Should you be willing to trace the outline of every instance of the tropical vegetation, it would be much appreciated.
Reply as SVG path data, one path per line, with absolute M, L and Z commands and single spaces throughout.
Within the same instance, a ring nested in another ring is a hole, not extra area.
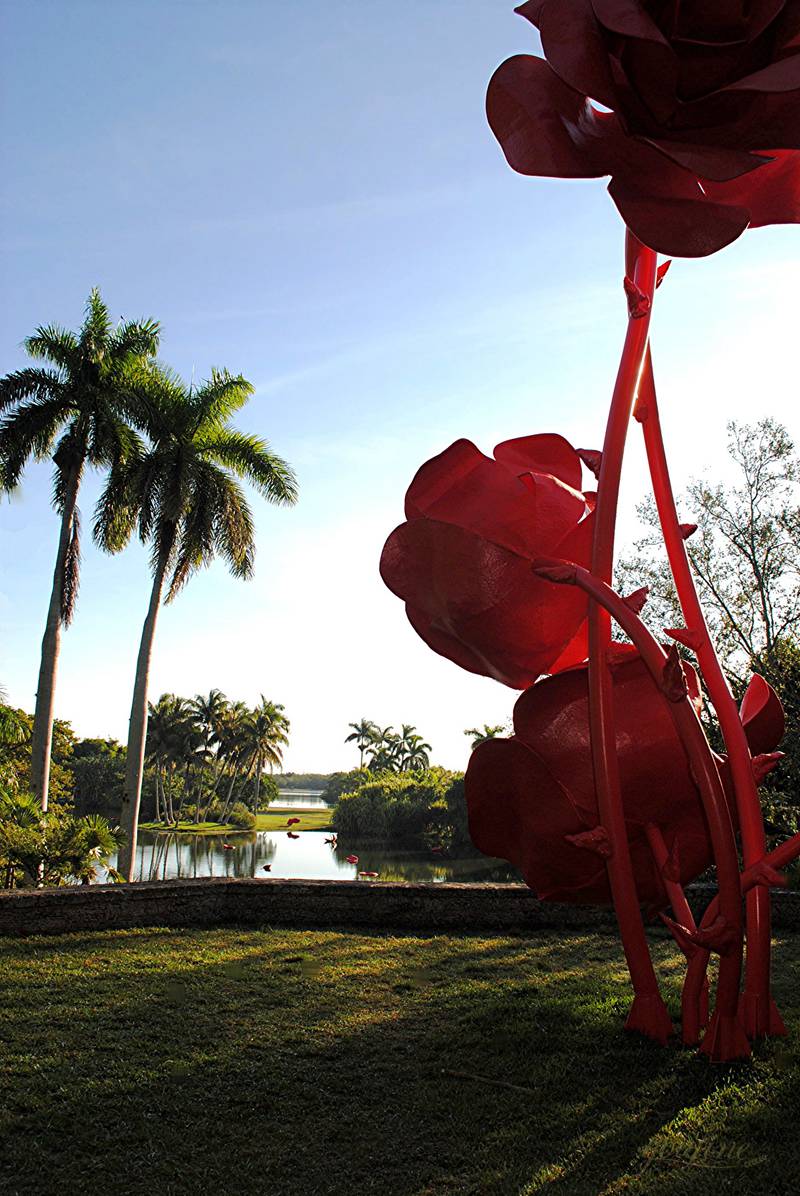
M 79 489 L 87 468 L 106 470 L 108 476 L 94 516 L 93 539 L 108 552 L 119 552 L 135 532 L 150 549 L 152 586 L 138 653 L 127 748 L 124 757 L 102 752 L 104 771 L 112 773 L 123 758 L 125 773 L 120 809 L 122 836 L 119 869 L 131 878 L 145 765 L 149 671 L 159 607 L 172 600 L 195 572 L 219 556 L 236 578 L 252 577 L 255 554 L 255 522 L 241 482 L 250 483 L 268 502 L 286 505 L 296 502 L 297 486 L 292 468 L 261 438 L 239 431 L 229 422 L 253 394 L 253 386 L 241 376 L 217 369 L 197 388 L 155 360 L 160 330 L 155 320 L 121 322 L 115 326 L 97 288 L 89 295 L 84 322 L 77 334 L 55 325 L 41 326 L 24 344 L 31 357 L 47 364 L 26 367 L 0 378 L 0 487 L 13 491 L 29 461 L 53 458 L 53 503 L 62 521 L 43 644 L 32 733 L 28 784 L 46 813 L 51 789 L 55 688 L 62 629 L 72 621 L 76 606 L 80 556 Z M 261 710 L 261 744 L 254 756 L 256 803 L 264 769 L 280 762 L 274 753 L 273 733 L 280 710 Z M 205 711 L 198 750 L 208 755 L 215 711 Z
M 195 824 L 213 822 L 249 828 L 255 826 L 255 813 L 277 797 L 278 788 L 271 771 L 282 763 L 282 752 L 288 741 L 290 725 L 283 706 L 264 697 L 252 709 L 240 701 L 230 701 L 217 688 L 190 700 L 166 693 L 149 706 L 146 758 L 154 775 L 155 822 L 174 827 L 190 817 Z
M 404 772 L 429 767 L 431 747 L 411 724 L 403 724 L 399 733 L 391 726 L 383 728 L 370 720 L 363 718 L 356 723 L 350 723 L 351 733 L 345 738 L 345 743 L 354 742 L 359 752 L 359 769 L 363 769 L 365 755 L 368 762 L 366 766 L 370 772 Z
M 115 326 L 97 288 L 90 292 L 82 327 L 75 333 L 53 324 L 40 327 L 23 342 L 29 356 L 45 365 L 25 367 L 0 378 L 0 482 L 7 491 L 15 489 L 29 460 L 53 460 L 53 505 L 60 518 L 60 531 L 42 647 L 32 734 L 30 783 L 43 811 L 47 811 L 56 679 L 62 629 L 72 623 L 78 595 L 80 562 L 80 534 L 79 491 L 87 467 L 106 469 L 120 465 L 139 450 L 139 441 L 127 419 L 129 385 L 133 370 L 158 350 L 160 328 L 154 320 L 128 321 Z

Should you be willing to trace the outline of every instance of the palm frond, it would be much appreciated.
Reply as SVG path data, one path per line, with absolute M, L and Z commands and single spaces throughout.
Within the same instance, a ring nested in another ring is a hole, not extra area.
M 106 353 L 113 326 L 110 314 L 107 306 L 102 299 L 98 288 L 94 286 L 86 302 L 84 320 L 80 331 L 79 348 L 93 359 L 102 358 Z
M 268 443 L 260 437 L 225 428 L 211 431 L 200 439 L 199 447 L 203 455 L 234 471 L 237 475 L 250 481 L 268 501 L 281 505 L 292 505 L 297 501 L 298 492 L 296 476 L 289 464 L 272 451 Z
M 223 474 L 219 494 L 220 506 L 217 514 L 215 532 L 215 547 L 217 552 L 227 563 L 233 575 L 243 579 L 249 579 L 253 573 L 255 557 L 255 528 L 251 510 L 242 489 L 235 480 Z
M 193 407 L 197 414 L 196 428 L 199 432 L 205 427 L 221 426 L 238 410 L 243 406 L 254 392 L 254 386 L 240 375 L 233 376 L 226 370 L 212 369 L 211 378 L 203 384 L 192 396 Z
M 62 397 L 58 398 L 28 401 L 7 414 L 0 423 L 0 462 L 2 466 L 4 488 L 10 490 L 16 486 L 27 462 L 32 458 L 40 460 L 50 454 L 55 437 L 69 412 Z
M 135 528 L 139 511 L 136 482 L 142 464 L 137 460 L 129 460 L 117 464 L 111 471 L 95 507 L 93 529 L 93 540 L 106 551 L 116 553 L 126 546 Z
M 158 350 L 161 328 L 157 321 L 150 319 L 137 321 L 128 321 L 115 330 L 110 339 L 109 354 L 116 363 L 123 365 L 128 364 L 132 358 L 147 358 L 154 357 Z
M 60 374 L 56 371 L 42 368 L 26 367 L 11 373 L 0 379 L 0 411 L 28 400 L 45 401 L 63 395 L 64 383 Z
M 27 353 L 35 359 L 50 361 L 66 372 L 71 372 L 77 367 L 79 355 L 78 341 L 73 333 L 56 325 L 39 326 L 32 336 L 25 339 L 23 343 Z

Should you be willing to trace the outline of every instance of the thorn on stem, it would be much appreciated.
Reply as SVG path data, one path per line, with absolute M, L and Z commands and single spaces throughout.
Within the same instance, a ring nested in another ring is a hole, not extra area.
M 604 858 L 610 858 L 613 853 L 611 842 L 605 827 L 599 825 L 593 829 L 573 835 L 564 835 L 565 841 L 579 848 L 591 851 Z
M 672 264 L 672 259 L 667 259 L 657 268 L 655 285 L 656 289 L 660 286 L 664 279 Z
M 576 580 L 577 566 L 572 562 L 549 558 L 538 558 L 532 562 L 532 570 L 534 574 L 548 581 L 560 584 L 575 584 Z
M 752 758 L 751 763 L 752 771 L 754 779 L 757 785 L 776 768 L 784 756 L 784 752 L 776 751 L 775 752 L 759 754 Z
M 644 607 L 647 601 L 649 593 L 649 587 L 644 586 L 637 589 L 628 595 L 623 597 L 623 601 L 627 607 L 638 615 Z
M 599 480 L 602 462 L 602 452 L 598 450 L 580 449 L 576 449 L 577 454 L 581 460 L 597 479 Z
M 697 531 L 698 525 L 694 523 L 679 523 L 679 530 L 684 541 L 688 539 Z
M 667 700 L 677 703 L 685 699 L 688 691 L 681 660 L 676 645 L 672 644 L 668 652 L 662 674 L 662 690 Z
M 687 628 L 665 628 L 664 633 L 669 637 L 693 651 L 697 651 L 701 645 L 702 641 L 701 635 L 697 632 Z
M 637 319 L 644 317 L 649 313 L 651 305 L 651 300 L 630 277 L 625 276 L 624 281 L 624 288 L 628 303 L 628 309 L 630 318 Z

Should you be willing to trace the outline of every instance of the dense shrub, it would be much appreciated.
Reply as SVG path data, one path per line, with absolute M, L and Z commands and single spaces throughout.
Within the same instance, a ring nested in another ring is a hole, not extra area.
M 342 793 L 333 812 L 332 823 L 337 833 L 354 837 L 402 841 L 419 841 L 428 837 L 440 843 L 450 837 L 447 795 L 457 776 L 443 769 L 433 768 L 407 773 L 386 773 L 376 777 L 368 772 L 355 791 Z
M 322 795 L 323 800 L 329 804 L 335 804 L 344 793 L 351 793 L 358 789 L 363 783 L 375 780 L 375 774 L 364 768 L 362 769 L 354 769 L 347 772 L 337 772 L 330 775 Z
M 243 829 L 253 829 L 256 824 L 256 816 L 241 802 L 235 802 L 230 808 L 226 817 L 226 822 L 236 827 Z
M 269 774 L 265 774 L 261 776 L 258 805 L 260 810 L 266 810 L 270 803 L 279 798 L 279 788 L 275 777 Z

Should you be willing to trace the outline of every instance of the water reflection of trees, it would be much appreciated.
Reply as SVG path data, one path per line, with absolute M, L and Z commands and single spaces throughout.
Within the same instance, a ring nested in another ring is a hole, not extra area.
M 270 832 L 256 832 L 229 836 L 142 832 L 137 878 L 147 880 L 207 877 L 255 877 L 264 875 L 264 865 L 273 862 L 278 846 Z M 348 839 L 345 845 L 338 844 L 334 847 L 326 843 L 323 833 L 305 832 L 318 851 L 320 863 L 330 859 L 330 878 L 341 878 L 357 871 L 376 872 L 378 880 L 419 882 L 506 883 L 519 882 L 520 876 L 505 862 L 480 855 L 436 856 L 425 850 L 407 850 L 373 841 L 359 842 Z M 359 856 L 359 864 L 351 870 L 345 858 L 352 854 Z M 225 842 L 230 842 L 232 849 L 224 849 Z
M 231 848 L 227 850 L 223 845 L 230 840 L 221 835 L 200 835 L 169 833 L 158 833 L 145 837 L 142 843 L 138 879 L 159 880 L 178 878 L 219 877 L 240 877 L 255 876 L 265 863 L 271 862 L 275 855 L 275 845 L 264 832 L 230 836 Z

